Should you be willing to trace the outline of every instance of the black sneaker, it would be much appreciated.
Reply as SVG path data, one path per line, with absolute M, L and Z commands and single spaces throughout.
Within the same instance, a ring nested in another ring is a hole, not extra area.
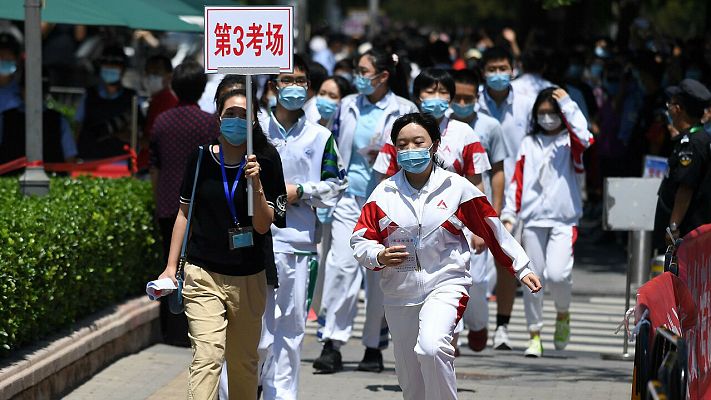
M 384 369 L 382 353 L 379 349 L 370 348 L 366 348 L 363 359 L 358 365 L 357 370 L 359 371 L 374 372 L 381 373 Z
M 334 373 L 343 370 L 342 357 L 340 351 L 334 349 L 332 341 L 328 340 L 324 344 L 321 354 L 313 363 L 313 368 L 322 373 Z

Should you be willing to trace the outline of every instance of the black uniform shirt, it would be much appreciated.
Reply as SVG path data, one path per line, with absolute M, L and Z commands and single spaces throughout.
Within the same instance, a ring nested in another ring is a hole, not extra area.
M 680 133 L 673 141 L 673 149 L 669 161 L 669 172 L 662 182 L 658 193 L 659 197 L 655 222 L 655 237 L 657 245 L 662 245 L 666 228 L 669 224 L 676 194 L 680 185 L 690 186 L 694 191 L 690 205 L 682 221 L 676 221 L 679 225 L 679 231 L 682 236 L 701 225 L 711 222 L 711 177 L 710 173 L 711 159 L 711 136 L 704 131 L 703 127 L 698 126 Z

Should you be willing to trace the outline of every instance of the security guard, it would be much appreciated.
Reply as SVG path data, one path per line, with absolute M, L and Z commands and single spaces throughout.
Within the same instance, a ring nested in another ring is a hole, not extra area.
M 705 109 L 711 101 L 711 93 L 704 85 L 694 79 L 684 79 L 679 85 L 670 87 L 666 91 L 670 98 L 667 104 L 667 111 L 674 127 L 680 133 L 672 139 L 674 146 L 669 162 L 669 170 L 660 187 L 655 219 L 654 242 L 655 248 L 663 252 L 669 240 L 666 232 L 668 226 L 675 238 L 682 237 L 699 226 L 711 222 L 711 136 L 705 134 L 701 120 Z

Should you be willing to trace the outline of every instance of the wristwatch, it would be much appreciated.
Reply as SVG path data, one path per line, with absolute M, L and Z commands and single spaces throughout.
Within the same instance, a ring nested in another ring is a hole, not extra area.
M 678 231 L 678 226 L 676 222 L 671 222 L 669 225 L 669 229 L 673 232 Z
M 300 184 L 298 184 L 296 189 L 297 195 L 298 198 L 301 199 L 303 195 L 304 191 L 303 186 Z

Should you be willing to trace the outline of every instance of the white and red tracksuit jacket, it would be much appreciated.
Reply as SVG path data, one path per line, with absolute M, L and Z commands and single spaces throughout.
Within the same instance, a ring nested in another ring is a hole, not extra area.
M 386 305 L 412 305 L 422 303 L 430 292 L 438 288 L 449 285 L 471 286 L 472 281 L 469 271 L 470 247 L 463 233 L 465 227 L 484 239 L 495 258 L 520 279 L 532 272 L 528 267 L 529 259 L 521 247 L 503 226 L 483 193 L 465 178 L 436 166 L 426 184 L 419 192 L 411 187 L 402 171 L 383 181 L 377 186 L 364 206 L 351 239 L 351 246 L 359 263 L 369 269 L 382 272 L 381 283 Z M 415 228 L 417 270 L 401 272 L 392 267 L 384 267 L 377 262 L 377 255 L 386 245 L 389 227 Z
M 522 141 L 516 161 L 514 173 L 511 183 L 507 188 L 505 205 L 500 219 L 513 223 L 519 220 L 526 226 L 535 227 L 550 227 L 561 224 L 575 226 L 582 214 L 581 193 L 576 175 L 584 172 L 582 154 L 593 142 L 593 135 L 589 132 L 587 121 L 575 102 L 568 96 L 559 102 L 564 117 L 563 122 L 566 127 L 561 133 L 552 136 L 541 133 L 526 136 Z
M 477 133 L 467 124 L 444 116 L 439 125 L 441 140 L 436 154 L 446 169 L 465 177 L 469 177 L 482 173 L 491 169 L 490 161 Z M 386 176 L 393 176 L 400 168 L 397 162 L 397 150 L 388 138 L 377 157 L 373 167 L 375 171 Z

